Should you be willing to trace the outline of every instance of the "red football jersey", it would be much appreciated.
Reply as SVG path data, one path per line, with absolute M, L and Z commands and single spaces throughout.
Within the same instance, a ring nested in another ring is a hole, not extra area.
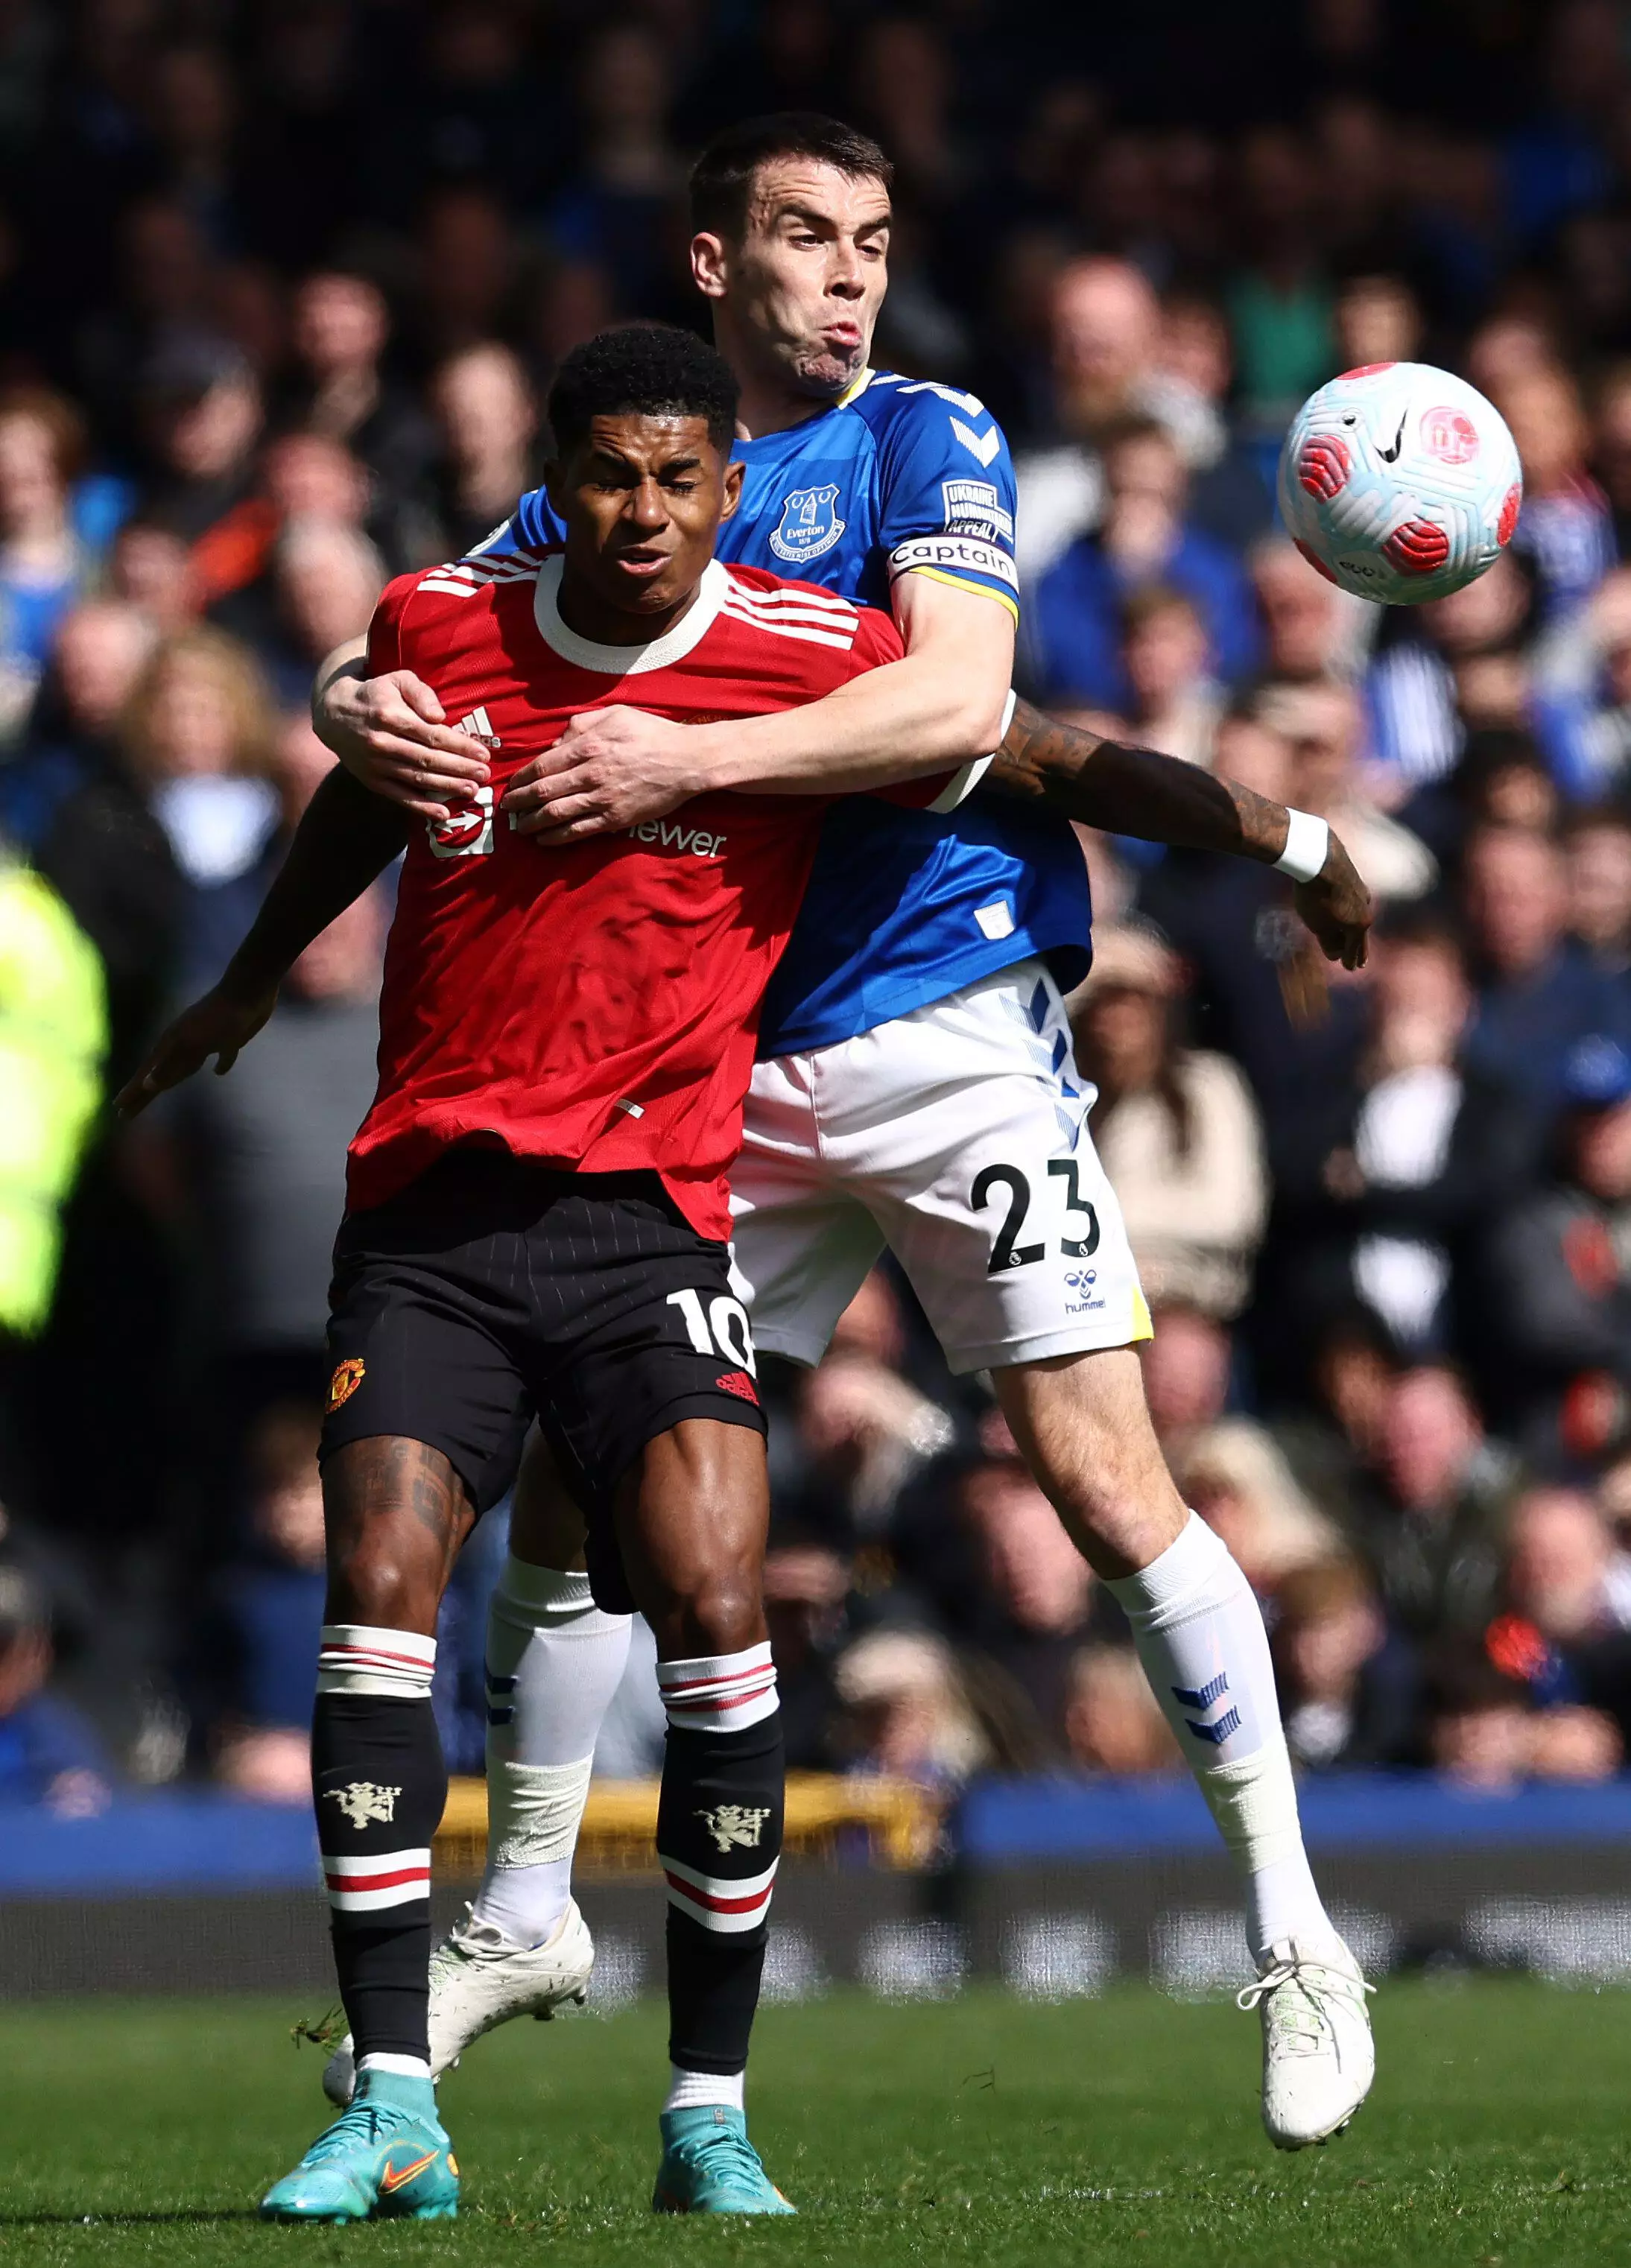
M 491 784 L 443 823 L 418 825 L 407 850 L 385 965 L 377 1096 L 351 1148 L 349 1193 L 354 1208 L 382 1202 L 454 1144 L 493 1141 L 524 1157 L 593 1171 L 653 1168 L 691 1223 L 712 1238 L 729 1235 L 727 1172 L 738 1150 L 760 1000 L 797 913 L 814 856 L 823 799 L 720 792 L 692 799 L 667 819 L 565 848 L 547 848 L 507 826 L 501 796 L 513 773 L 557 740 L 572 714 L 623 703 L 682 723 L 749 717 L 807 703 L 904 652 L 892 621 L 830 593 L 749 568 L 711 563 L 689 612 L 664 636 L 641 647 L 594 645 L 570 630 L 559 615 L 560 553 L 525 553 L 463 561 L 393 581 L 382 597 L 369 634 L 370 672 L 410 667 L 436 691 L 450 720 L 495 737 Z M 946 799 L 944 777 L 890 792 L 914 805 Z

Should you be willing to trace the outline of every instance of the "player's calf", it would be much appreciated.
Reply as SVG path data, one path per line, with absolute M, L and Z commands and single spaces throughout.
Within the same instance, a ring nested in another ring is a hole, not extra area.
M 659 1638 L 659 1680 L 668 1722 L 656 1840 L 667 1888 L 671 2083 L 661 2121 L 664 2156 L 653 2203 L 659 2211 L 785 2212 L 747 2140 L 742 2114 L 744 2074 L 768 1937 L 768 1915 L 781 1850 L 785 1764 L 776 1676 L 764 1622 L 761 1577 L 769 1502 L 762 1439 L 734 1425 L 688 1420 L 647 1445 L 637 1481 L 620 1506 L 619 1539 L 636 1594 Z
M 461 1488 L 445 1456 L 419 1444 L 384 1438 L 354 1442 L 328 1458 L 324 1475 L 330 1564 L 328 1620 L 321 1634 L 313 1733 L 314 1797 L 338 1979 L 360 2074 L 374 2070 L 424 2083 L 431 2107 L 426 2011 L 430 1947 L 431 1842 L 446 1801 L 446 1774 L 430 1698 L 437 1650 L 432 1631 L 446 1568 L 469 1517 Z

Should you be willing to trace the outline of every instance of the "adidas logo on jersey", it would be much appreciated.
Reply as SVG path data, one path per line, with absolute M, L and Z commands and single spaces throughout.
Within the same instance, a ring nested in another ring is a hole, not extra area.
M 443 859 L 491 854 L 494 847 L 493 825 L 494 796 L 491 785 L 480 785 L 471 790 L 469 801 L 450 810 L 443 820 L 426 820 L 427 842 L 433 857 Z M 454 723 L 454 729 L 481 740 L 495 748 L 500 745 L 484 706 L 479 706 Z

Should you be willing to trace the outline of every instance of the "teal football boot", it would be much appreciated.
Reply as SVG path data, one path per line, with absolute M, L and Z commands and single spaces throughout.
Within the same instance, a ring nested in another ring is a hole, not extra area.
M 262 2217 L 271 2220 L 343 2223 L 384 2218 L 452 2219 L 457 2214 L 458 2167 L 438 2116 L 432 2081 L 369 2070 L 359 2076 L 352 2105 L 318 2138 L 296 2168 L 271 2188 L 259 2206 Z
M 727 2106 L 706 2105 L 661 2114 L 660 2124 L 664 2149 L 653 2199 L 653 2212 L 790 2215 L 796 2211 L 771 2182 L 747 2137 L 744 2114 Z

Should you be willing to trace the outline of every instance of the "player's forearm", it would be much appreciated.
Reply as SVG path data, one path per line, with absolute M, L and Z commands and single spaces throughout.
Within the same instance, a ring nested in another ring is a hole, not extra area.
M 1285 852 L 1289 817 L 1286 806 L 1191 764 L 1148 749 L 1113 741 L 1046 716 L 1021 701 L 984 784 L 1021 798 L 1044 802 L 1072 821 L 1111 832 L 1177 847 L 1230 853 L 1272 865 Z
M 314 733 L 333 753 L 342 755 L 343 734 L 330 714 L 328 696 L 333 688 L 341 681 L 360 683 L 367 678 L 367 644 L 365 637 L 359 636 L 336 647 L 320 665 L 314 677 L 311 696 L 311 714 Z
M 727 724 L 690 728 L 697 740 L 698 789 L 797 793 L 855 792 L 892 784 L 958 766 L 989 754 L 1000 737 L 1008 682 L 1007 666 L 957 668 L 931 649 L 871 670 L 816 703 L 778 714 Z
M 247 998 L 257 997 L 279 983 L 303 951 L 373 884 L 404 847 L 411 822 L 407 814 L 363 789 L 347 772 L 337 767 L 321 783 L 294 834 L 288 852 L 246 938 L 220 979 L 220 989 Z

